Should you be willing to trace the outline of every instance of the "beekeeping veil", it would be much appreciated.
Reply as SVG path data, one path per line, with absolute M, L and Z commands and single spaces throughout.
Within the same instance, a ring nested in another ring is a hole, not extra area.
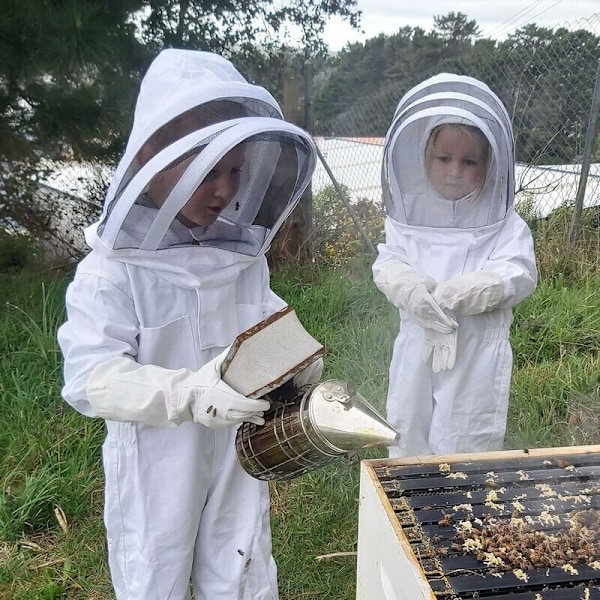
M 469 77 L 450 74 L 440 74 L 425 81 L 413 88 L 400 100 L 385 141 L 382 171 L 382 184 L 385 207 L 389 216 L 400 224 L 426 227 L 472 229 L 494 224 L 503 220 L 514 201 L 514 144 L 510 119 L 501 101 L 484 83 Z M 445 199 L 435 192 L 427 178 L 425 151 L 432 131 L 442 124 L 460 124 L 475 127 L 483 133 L 489 144 L 489 159 L 486 179 L 479 190 L 458 200 Z
M 171 49 L 161 52 L 150 66 L 141 84 L 129 142 L 109 189 L 102 216 L 94 231 L 86 235 L 93 248 L 101 246 L 105 253 L 122 258 L 158 255 L 173 248 L 192 247 L 225 250 L 252 257 L 264 254 L 280 226 L 298 202 L 311 177 L 315 163 L 313 142 L 303 130 L 284 121 L 278 104 L 265 89 L 248 83 L 229 61 L 211 53 Z M 212 226 L 188 228 L 177 220 L 177 215 L 207 175 L 227 153 L 239 144 L 243 144 L 244 159 L 239 190 Z M 159 208 L 145 195 L 151 179 L 157 174 L 182 162 L 185 158 L 187 166 Z

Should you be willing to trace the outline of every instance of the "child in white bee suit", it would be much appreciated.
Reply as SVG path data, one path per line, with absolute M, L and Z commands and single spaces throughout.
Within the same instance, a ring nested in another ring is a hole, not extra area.
M 533 292 L 538 281 L 531 231 L 514 209 L 514 143 L 510 119 L 500 99 L 483 83 L 470 77 L 442 74 L 426 80 L 409 91 L 399 103 L 385 141 L 382 174 L 382 182 L 386 212 L 385 243 L 379 245 L 373 271 L 375 284 L 399 310 L 401 322 L 390 365 L 387 404 L 387 420 L 406 435 L 402 448 L 389 450 L 392 457 L 496 450 L 502 448 L 506 426 L 512 366 L 512 353 L 509 338 L 513 307 Z
M 235 453 L 236 428 L 243 420 L 262 424 L 268 401 L 243 397 L 221 380 L 220 368 L 227 350 L 237 335 L 287 305 L 270 288 L 265 253 L 280 226 L 298 202 L 314 171 L 315 151 L 312 140 L 302 129 L 284 121 L 278 104 L 264 88 L 249 84 L 227 60 L 210 53 L 169 49 L 158 54 L 142 81 L 129 142 L 109 189 L 101 219 L 85 231 L 91 252 L 81 261 L 66 294 L 68 318 L 57 334 L 64 357 L 64 399 L 85 416 L 105 418 L 107 433 L 103 448 L 105 479 L 105 520 L 111 576 L 117 600 L 181 600 L 189 598 L 192 586 L 196 600 L 273 600 L 278 599 L 276 568 L 272 555 L 267 483 L 252 478 L 242 470 Z M 298 375 L 298 386 L 319 380 L 323 364 L 319 361 Z

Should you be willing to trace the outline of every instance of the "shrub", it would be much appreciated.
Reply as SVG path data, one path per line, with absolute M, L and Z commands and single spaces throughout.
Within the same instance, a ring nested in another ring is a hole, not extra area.
M 566 206 L 556 210 L 545 219 L 530 222 L 535 244 L 536 255 L 541 278 L 553 279 L 560 278 L 568 284 L 597 273 L 600 266 L 600 232 L 597 221 L 597 212 L 587 209 L 583 211 L 576 243 L 570 243 L 570 235 L 573 218 L 573 207 Z
M 38 248 L 36 243 L 28 236 L 20 234 L 12 234 L 14 235 L 5 234 L 0 237 L 0 273 L 16 273 L 21 271 L 34 262 L 37 257 Z
M 313 220 L 315 227 L 311 233 L 313 241 L 314 255 L 318 262 L 338 266 L 347 259 L 361 255 L 366 251 L 364 241 L 352 218 L 348 209 L 343 203 L 333 186 L 328 186 L 315 196 L 313 203 Z M 385 214 L 381 205 L 367 199 L 359 199 L 352 202 L 352 208 L 365 233 L 374 246 L 383 240 L 384 222 Z

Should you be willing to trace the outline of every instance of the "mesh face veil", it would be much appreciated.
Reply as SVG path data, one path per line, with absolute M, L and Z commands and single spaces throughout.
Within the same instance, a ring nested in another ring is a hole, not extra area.
M 385 206 L 390 217 L 402 224 L 425 227 L 470 229 L 494 224 L 504 219 L 514 200 L 514 144 L 510 120 L 502 103 L 486 85 L 470 77 L 442 74 L 429 79 L 410 91 L 400 102 L 385 141 L 382 174 L 382 183 Z M 438 131 L 442 125 L 457 125 L 462 131 L 477 130 L 477 139 L 487 139 L 485 179 L 479 187 L 463 197 L 449 199 L 436 191 L 429 177 L 427 144 L 433 132 Z
M 160 251 L 175 247 L 196 246 L 222 249 L 250 256 L 257 256 L 265 252 L 282 223 L 296 205 L 309 182 L 315 165 L 315 150 L 311 138 L 303 130 L 283 120 L 277 103 L 264 89 L 247 83 L 224 59 L 205 53 L 180 51 L 163 51 L 151 66 L 142 84 L 130 141 L 109 190 L 97 234 L 104 247 L 112 251 Z M 155 62 L 172 52 L 171 62 L 180 67 L 179 80 L 170 69 L 168 77 L 175 79 L 168 94 L 160 87 L 166 71 Z M 226 176 L 228 188 L 225 194 L 214 182 Z M 146 96 L 162 92 L 165 105 L 154 97 L 152 103 Z

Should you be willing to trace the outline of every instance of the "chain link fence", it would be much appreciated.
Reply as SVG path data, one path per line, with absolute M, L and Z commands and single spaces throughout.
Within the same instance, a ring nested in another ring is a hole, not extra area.
M 314 134 L 322 159 L 313 178 L 313 195 L 317 204 L 320 195 L 333 184 L 338 198 L 350 208 L 363 201 L 374 203 L 383 214 L 380 176 L 384 137 L 399 99 L 415 84 L 438 73 L 447 72 L 473 76 L 487 83 L 502 99 L 512 117 L 517 149 L 516 182 L 516 208 L 528 219 L 545 219 L 563 207 L 575 207 L 576 197 L 581 196 L 583 208 L 594 212 L 597 220 L 600 207 L 600 150 L 594 113 L 597 119 L 599 86 L 596 82 L 600 67 L 600 12 L 590 18 L 552 29 L 550 39 L 537 39 L 535 35 L 491 47 L 482 40 L 479 47 L 477 41 L 468 53 L 439 62 L 431 69 L 403 79 L 395 79 L 369 96 L 356 101 L 348 110 L 326 123 L 315 123 Z M 588 153 L 584 157 L 587 136 Z
M 480 40 L 452 56 L 429 61 L 436 66 L 427 69 L 412 65 L 404 76 L 396 72 L 385 85 L 373 85 L 373 92 L 362 96 L 327 120 L 317 118 L 312 130 L 319 152 L 319 160 L 312 182 L 313 210 L 313 228 L 302 243 L 316 250 L 316 257 L 336 260 L 363 251 L 375 253 L 375 246 L 383 237 L 383 209 L 380 177 L 384 137 L 399 99 L 414 85 L 437 73 L 448 72 L 473 76 L 485 82 L 500 96 L 512 117 L 517 149 L 516 182 L 516 207 L 531 222 L 545 220 L 563 210 L 572 223 L 581 216 L 574 208 L 579 197 L 584 216 L 600 221 L 600 148 L 597 124 L 593 122 L 595 92 L 600 96 L 600 85 L 596 85 L 600 61 L 600 12 L 592 17 L 551 29 L 529 32 L 515 40 L 495 44 L 489 40 Z M 40 201 L 48 218 L 43 223 L 51 250 L 66 256 L 80 253 L 85 246 L 80 223 L 89 222 L 91 214 L 97 214 L 107 179 L 106 175 L 95 177 L 67 169 L 60 174 L 65 180 L 51 181 L 41 190 Z M 96 182 L 92 190 L 82 188 L 82 180 Z M 58 235 L 67 249 L 61 250 L 55 241 Z M 600 231 L 599 227 L 596 244 L 600 249 Z M 596 114 L 600 99 L 596 96 Z M 67 202 L 71 198 L 85 200 Z

